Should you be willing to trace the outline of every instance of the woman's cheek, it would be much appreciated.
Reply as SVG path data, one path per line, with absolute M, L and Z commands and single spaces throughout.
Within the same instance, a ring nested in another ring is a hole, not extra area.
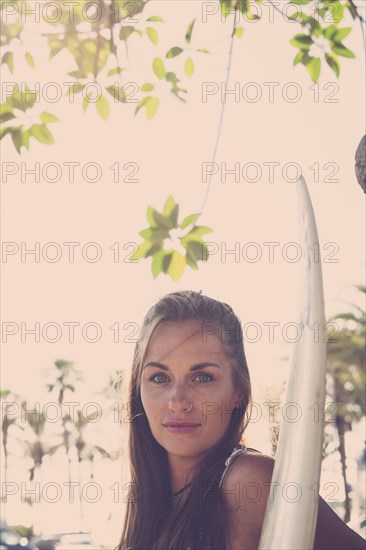
M 151 405 L 153 401 L 151 397 L 151 395 L 148 389 L 143 386 L 141 386 L 141 402 L 147 414 L 150 408 L 151 410 Z

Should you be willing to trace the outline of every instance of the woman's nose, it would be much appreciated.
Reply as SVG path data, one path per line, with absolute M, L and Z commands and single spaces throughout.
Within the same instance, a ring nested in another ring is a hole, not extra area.
M 181 390 L 179 391 L 173 391 L 170 397 L 169 402 L 169 409 L 175 412 L 183 412 L 189 410 L 191 406 L 191 403 L 188 396 L 187 392 Z

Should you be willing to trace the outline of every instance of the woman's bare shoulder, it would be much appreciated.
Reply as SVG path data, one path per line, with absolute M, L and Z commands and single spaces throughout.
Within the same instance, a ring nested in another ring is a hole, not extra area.
M 228 469 L 226 473 L 224 482 L 229 483 L 233 483 L 240 482 L 241 484 L 256 483 L 261 483 L 270 481 L 272 476 L 275 460 L 271 457 L 264 454 L 247 450 L 247 452 L 238 456 Z
M 259 541 L 270 487 L 274 464 L 274 459 L 269 456 L 249 451 L 237 457 L 226 473 L 222 486 L 223 500 L 229 513 L 231 525 L 231 541 L 230 548 L 253 549 L 258 548 Z

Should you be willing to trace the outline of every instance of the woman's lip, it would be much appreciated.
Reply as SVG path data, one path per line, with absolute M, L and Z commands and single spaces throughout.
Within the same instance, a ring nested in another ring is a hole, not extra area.
M 200 424 L 191 425 L 183 424 L 165 424 L 167 425 L 163 425 L 172 433 L 185 433 L 190 432 L 200 427 Z
M 198 426 L 199 424 L 199 423 L 181 422 L 177 421 L 173 421 L 163 424 L 166 426 L 182 426 L 187 427 Z

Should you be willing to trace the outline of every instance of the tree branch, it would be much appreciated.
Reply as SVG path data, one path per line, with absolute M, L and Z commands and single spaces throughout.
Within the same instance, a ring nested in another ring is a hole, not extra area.
M 283 13 L 281 9 L 277 7 L 278 6 L 271 1 L 273 0 L 269 0 L 269 2 L 277 12 L 279 12 L 282 16 L 283 14 Z
M 354 10 L 356 14 L 356 16 L 359 20 L 360 23 L 363 40 L 363 42 L 366 49 L 366 43 L 365 30 L 364 26 L 366 22 L 366 21 L 360 14 L 358 10 L 358 7 L 355 5 L 354 0 L 348 0 L 348 1 L 350 5 Z
M 236 13 L 237 3 L 235 6 L 233 27 L 231 35 L 231 39 L 227 69 L 225 85 L 227 86 L 229 79 L 231 67 L 232 60 L 233 46 L 235 36 L 236 24 Z M 218 148 L 222 130 L 225 108 L 226 102 L 224 101 L 222 105 L 216 141 L 212 160 L 212 164 L 214 164 L 216 159 Z M 209 176 L 207 187 L 202 204 L 200 211 L 201 215 L 206 205 L 212 182 L 212 178 L 213 174 L 211 173 Z
M 355 5 L 354 0 L 348 0 L 350 4 L 356 13 L 357 18 L 362 22 L 360 23 L 365 23 L 366 21 L 360 14 L 358 11 L 358 7 Z

